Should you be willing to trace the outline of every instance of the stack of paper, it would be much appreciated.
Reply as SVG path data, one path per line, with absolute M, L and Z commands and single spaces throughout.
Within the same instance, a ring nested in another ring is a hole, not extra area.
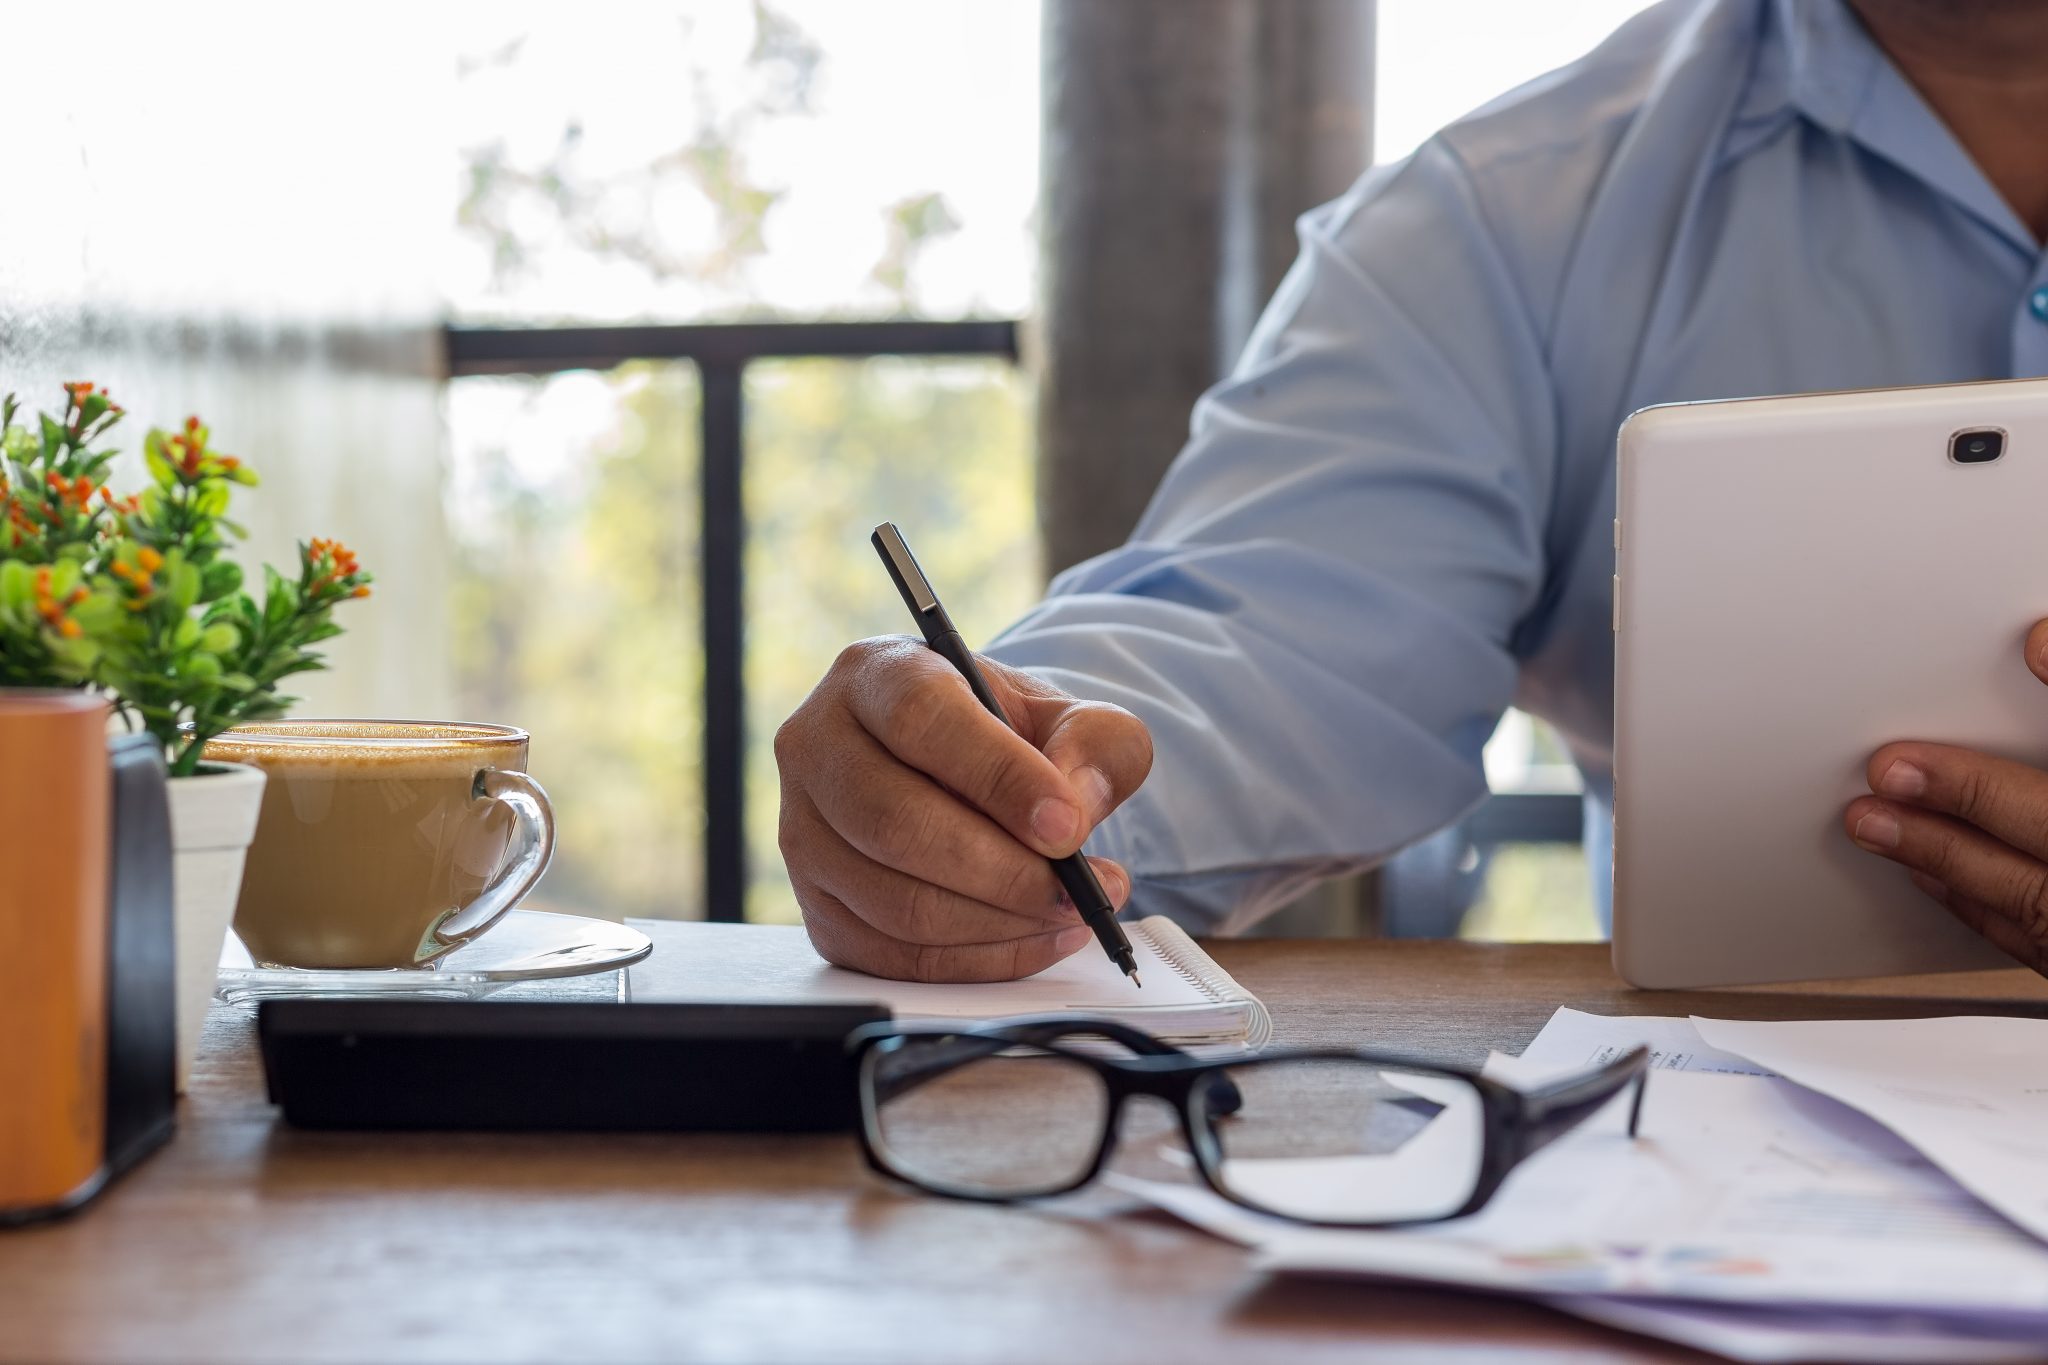
M 1451 1284 L 1534 1297 L 1585 1317 L 1749 1360 L 2004 1361 L 2048 1359 L 2048 1166 L 2048 1023 L 1999 1019 L 1776 1024 L 1599 1017 L 1561 1009 L 1521 1058 L 1493 1057 L 1488 1072 L 1509 1085 L 1541 1079 L 1647 1044 L 1656 1054 L 1638 1139 L 1627 1138 L 1621 1102 L 1521 1167 L 1482 1213 L 1454 1222 L 1385 1232 L 1311 1229 L 1248 1213 L 1194 1187 L 1124 1180 L 1124 1186 L 1200 1226 L 1255 1247 L 1264 1267 Z

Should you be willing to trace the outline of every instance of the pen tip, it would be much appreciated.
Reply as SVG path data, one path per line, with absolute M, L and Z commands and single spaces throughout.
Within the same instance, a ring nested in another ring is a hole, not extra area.
M 1134 985 L 1142 990 L 1142 982 L 1136 970 L 1132 969 L 1129 974 Z

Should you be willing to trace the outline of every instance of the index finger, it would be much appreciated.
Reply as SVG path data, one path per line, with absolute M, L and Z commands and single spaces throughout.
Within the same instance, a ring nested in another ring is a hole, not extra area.
M 1868 782 L 1875 793 L 1921 808 L 1956 817 L 2037 858 L 2048 861 L 2048 774 L 2019 762 L 1953 746 L 1911 741 L 1888 744 L 1874 753 L 1868 767 Z
M 1044 755 L 979 704 L 964 678 L 937 653 L 908 638 L 882 669 L 873 669 L 851 691 L 848 703 L 857 722 L 900 761 L 929 776 L 993 819 L 1015 838 L 1044 856 L 1063 857 L 1078 850 L 1084 831 L 1083 806 L 1071 783 Z

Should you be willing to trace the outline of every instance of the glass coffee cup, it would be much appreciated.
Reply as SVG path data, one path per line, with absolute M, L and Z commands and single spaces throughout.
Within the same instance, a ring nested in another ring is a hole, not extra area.
M 207 742 L 205 758 L 254 765 L 268 775 L 257 831 L 247 857 L 233 928 L 258 965 L 317 969 L 425 967 L 486 932 L 537 883 L 553 854 L 554 818 L 544 789 L 525 773 L 530 736 L 515 728 L 477 723 L 309 719 L 271 721 L 236 728 Z

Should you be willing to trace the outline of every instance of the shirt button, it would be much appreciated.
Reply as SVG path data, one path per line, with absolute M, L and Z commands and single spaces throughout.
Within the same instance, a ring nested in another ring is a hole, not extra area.
M 2048 322 L 2048 285 L 2035 289 L 2029 299 L 2029 307 L 2030 311 L 2036 319 Z

